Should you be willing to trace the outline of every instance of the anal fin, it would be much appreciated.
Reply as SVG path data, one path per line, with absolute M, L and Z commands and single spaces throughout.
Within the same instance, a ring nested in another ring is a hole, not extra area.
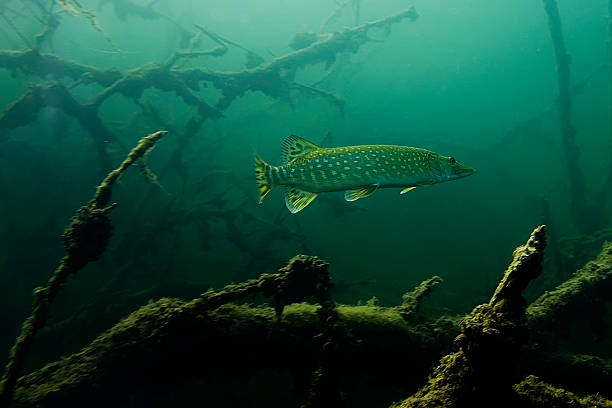
M 375 192 L 379 185 L 367 185 L 357 189 L 349 190 L 345 191 L 344 196 L 346 201 L 355 201 L 361 198 L 367 197 Z
M 287 187 L 286 191 L 285 198 L 286 205 L 290 212 L 294 214 L 300 211 L 310 204 L 317 196 L 319 194 L 301 190 L 295 187 Z

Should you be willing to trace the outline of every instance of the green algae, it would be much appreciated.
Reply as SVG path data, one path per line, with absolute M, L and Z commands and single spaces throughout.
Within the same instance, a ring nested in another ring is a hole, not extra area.
M 530 375 L 521 382 L 513 386 L 515 392 L 519 399 L 521 406 L 527 408 L 589 408 L 608 408 L 612 407 L 612 401 L 606 399 L 595 395 L 580 397 L 575 394 L 543 382 L 533 375 Z

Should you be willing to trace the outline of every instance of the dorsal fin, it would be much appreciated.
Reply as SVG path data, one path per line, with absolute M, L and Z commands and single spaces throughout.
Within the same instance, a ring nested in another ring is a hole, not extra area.
M 294 160 L 300 156 L 313 151 L 321 148 L 313 143 L 306 140 L 295 135 L 291 135 L 286 137 L 282 144 L 281 151 L 281 159 L 283 164 L 287 164 Z

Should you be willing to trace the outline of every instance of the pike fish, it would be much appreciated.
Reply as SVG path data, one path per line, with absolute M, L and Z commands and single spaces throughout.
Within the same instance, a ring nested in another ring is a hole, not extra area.
M 441 155 L 421 148 L 391 145 L 363 145 L 328 148 L 323 148 L 295 135 L 290 135 L 284 140 L 281 150 L 282 166 L 272 166 L 255 154 L 255 171 L 261 202 L 274 186 L 286 186 L 285 203 L 290 212 L 295 214 L 310 204 L 321 192 L 345 191 L 344 197 L 348 201 L 354 201 L 372 194 L 379 188 L 400 187 L 403 194 L 419 186 L 430 185 L 466 177 L 474 173 L 473 169 L 457 162 L 455 158 Z

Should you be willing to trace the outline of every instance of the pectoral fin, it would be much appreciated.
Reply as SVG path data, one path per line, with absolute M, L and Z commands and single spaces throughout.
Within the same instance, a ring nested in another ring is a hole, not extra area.
M 413 187 L 407 187 L 402 190 L 401 190 L 400 194 L 404 194 L 416 188 L 416 186 L 411 186 Z
M 361 198 L 366 197 L 374 193 L 378 187 L 377 185 L 368 185 L 352 190 L 346 190 L 344 196 L 346 201 L 355 201 Z
M 310 204 L 317 196 L 319 194 L 306 191 L 293 187 L 287 187 L 286 191 L 285 198 L 286 205 L 290 212 L 294 214 L 300 211 Z

